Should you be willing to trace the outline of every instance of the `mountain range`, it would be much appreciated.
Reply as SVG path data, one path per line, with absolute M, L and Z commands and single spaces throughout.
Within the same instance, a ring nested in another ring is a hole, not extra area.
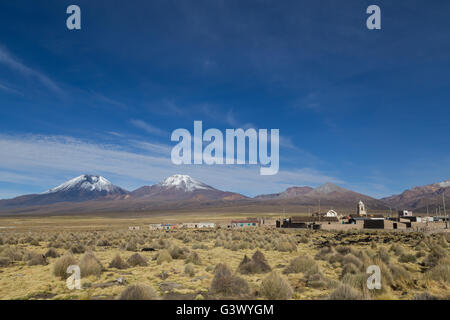
M 70 214 L 105 212 L 134 212 L 201 211 L 209 212 L 214 211 L 249 212 L 278 212 L 282 208 L 286 208 L 292 211 L 316 211 L 320 208 L 324 210 L 331 208 L 354 211 L 358 202 L 362 200 L 371 211 L 386 211 L 390 208 L 414 210 L 424 212 L 428 209 L 435 210 L 442 202 L 442 194 L 450 194 L 450 180 L 425 186 L 417 187 L 405 191 L 401 194 L 379 199 L 355 192 L 330 183 L 314 188 L 307 186 L 299 186 L 291 187 L 280 193 L 260 195 L 250 198 L 238 193 L 220 190 L 199 181 L 189 176 L 180 174 L 174 175 L 156 184 L 142 187 L 130 192 L 113 184 L 102 176 L 84 174 L 43 193 L 20 196 L 13 199 L 0 200 L 0 214 L 6 215 L 25 214 L 55 214 L 59 213 Z
M 450 179 L 442 182 L 421 186 L 417 186 L 407 190 L 398 195 L 395 195 L 381 199 L 385 203 L 391 207 L 399 208 L 403 208 L 411 210 L 416 210 L 422 212 L 427 212 L 434 213 L 441 207 L 443 210 L 443 195 L 447 204 L 450 204 Z

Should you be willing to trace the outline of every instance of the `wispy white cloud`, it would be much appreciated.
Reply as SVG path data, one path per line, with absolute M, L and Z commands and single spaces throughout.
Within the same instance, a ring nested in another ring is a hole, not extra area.
M 238 128 L 247 129 L 252 128 L 256 129 L 258 127 L 253 124 L 253 123 L 238 121 L 233 110 L 231 109 L 229 109 L 223 117 L 221 117 L 225 123 L 233 128 Z
M 116 137 L 124 137 L 124 134 L 118 132 L 112 131 L 110 131 L 106 132 L 110 135 L 112 135 Z
M 162 144 L 152 143 L 141 141 L 133 140 L 132 139 L 131 144 L 142 150 L 148 151 L 152 153 L 163 154 L 169 156 L 170 156 L 171 152 L 171 146 Z
M 156 127 L 147 123 L 144 121 L 135 119 L 131 119 L 130 122 L 132 125 L 147 132 L 148 133 L 164 137 L 168 137 L 169 136 L 168 132 L 167 132 Z
M 8 93 L 16 95 L 23 96 L 23 93 L 19 92 L 19 91 L 8 86 L 1 83 L 0 84 L 0 90 L 1 90 Z
M 177 102 L 173 99 L 166 98 L 168 99 L 163 99 L 159 101 L 151 103 L 150 105 L 147 105 L 148 110 L 153 113 L 160 115 L 178 116 L 182 116 L 186 115 L 187 111 L 184 107 L 183 109 L 179 104 L 178 106 Z
M 60 95 L 64 95 L 64 92 L 59 85 L 43 73 L 39 71 L 27 66 L 20 61 L 0 45 L 0 64 L 4 65 L 26 77 L 36 79 L 40 82 L 46 87 L 50 90 Z
M 122 109 L 126 109 L 127 107 L 127 105 L 119 101 L 106 96 L 100 93 L 96 92 L 92 92 L 92 96 L 93 100 L 108 104 Z
M 343 183 L 340 180 L 310 168 L 291 170 L 281 170 L 276 176 L 259 176 L 259 167 L 255 166 L 219 165 L 189 165 L 177 166 L 171 163 L 170 154 L 164 155 L 163 150 L 168 152 L 168 146 L 140 142 L 140 146 L 147 149 L 145 153 L 132 152 L 121 146 L 93 143 L 68 137 L 30 135 L 22 136 L 14 136 L 0 135 L 0 181 L 35 185 L 37 176 L 43 191 L 54 186 L 55 177 L 61 177 L 60 182 L 83 173 L 98 173 L 106 176 L 126 188 L 131 189 L 138 187 L 144 184 L 151 184 L 162 180 L 168 176 L 178 173 L 188 174 L 204 182 L 220 189 L 239 192 L 249 195 L 278 192 L 292 185 L 318 185 L 327 182 Z

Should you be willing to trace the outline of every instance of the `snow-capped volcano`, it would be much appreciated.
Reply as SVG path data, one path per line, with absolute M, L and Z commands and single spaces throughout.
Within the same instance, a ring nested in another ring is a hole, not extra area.
M 207 200 L 233 200 L 244 199 L 245 197 L 239 194 L 230 192 L 226 192 L 216 189 L 197 180 L 187 175 L 176 174 L 163 180 L 159 183 L 151 186 L 144 186 L 132 192 L 131 196 L 135 198 L 145 199 L 159 201 L 169 201 L 192 200 L 198 201 Z
M 176 174 L 166 179 L 159 183 L 160 186 L 166 188 L 173 188 L 186 191 L 184 192 L 192 192 L 196 190 L 213 190 L 215 189 L 199 181 L 194 179 L 187 175 Z
M 103 192 L 108 194 L 115 193 L 120 193 L 124 190 L 114 185 L 104 177 L 95 175 L 88 175 L 84 174 L 66 182 L 62 184 L 55 188 L 48 190 L 43 194 L 48 194 L 60 192 L 69 192 L 77 190 L 89 191 L 94 192 Z
M 13 199 L 3 200 L 0 204 L 0 206 L 9 207 L 18 207 L 29 206 L 46 205 L 64 202 L 82 202 L 91 200 L 116 198 L 119 196 L 127 195 L 128 191 L 116 186 L 103 177 L 95 175 L 87 175 L 85 174 L 68 181 L 41 194 L 34 194 L 21 196 Z

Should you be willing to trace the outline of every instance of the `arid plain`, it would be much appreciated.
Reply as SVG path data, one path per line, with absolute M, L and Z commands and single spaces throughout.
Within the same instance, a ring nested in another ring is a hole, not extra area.
M 0 218 L 0 299 L 264 299 L 450 299 L 450 264 L 449 233 L 429 233 L 357 230 L 344 232 L 313 230 L 279 229 L 268 227 L 237 229 L 215 229 L 156 231 L 149 230 L 148 225 L 155 221 L 155 217 L 120 218 L 102 217 L 73 217 Z M 70 290 L 66 284 L 66 270 L 69 265 L 79 265 L 81 272 L 81 289 Z M 378 265 L 381 271 L 381 290 L 368 290 L 366 283 L 369 274 L 365 272 L 369 265 Z M 196 220 L 196 215 L 179 217 L 170 216 L 166 222 L 173 220 Z M 239 216 L 216 215 L 217 222 Z M 140 226 L 139 230 L 129 230 L 129 226 Z

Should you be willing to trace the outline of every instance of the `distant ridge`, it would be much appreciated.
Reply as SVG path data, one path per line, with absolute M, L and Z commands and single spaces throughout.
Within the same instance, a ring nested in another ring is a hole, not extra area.
M 444 193 L 447 204 L 450 206 L 450 180 L 440 182 L 422 186 L 417 186 L 406 190 L 402 193 L 398 195 L 395 195 L 381 199 L 385 204 L 393 208 L 400 209 L 417 210 L 421 212 L 426 212 L 428 209 L 433 215 L 439 206 L 443 207 L 442 196 Z
M 385 204 L 378 200 L 369 196 L 362 194 L 343 188 L 332 183 L 327 183 L 316 188 L 304 187 L 297 187 L 289 188 L 285 191 L 281 193 L 268 195 L 261 195 L 254 198 L 256 199 L 274 202 L 283 205 L 294 204 L 300 206 L 307 206 L 317 208 L 319 203 L 325 207 L 356 208 L 357 203 L 361 200 L 365 202 L 368 207 L 372 209 L 381 210 L 389 208 Z
M 319 204 L 322 210 L 339 209 L 348 213 L 354 213 L 357 204 L 361 199 L 370 211 L 387 211 L 391 208 L 396 209 L 408 209 L 426 213 L 427 208 L 433 212 L 442 202 L 442 195 L 445 191 L 447 204 L 450 205 L 450 180 L 410 189 L 399 195 L 378 199 L 344 188 L 332 183 L 327 183 L 315 188 L 307 186 L 297 186 L 291 187 L 280 193 L 261 195 L 252 198 L 230 191 L 222 191 L 195 179 L 187 175 L 177 174 L 167 178 L 156 184 L 142 187 L 130 192 L 113 184 L 102 176 L 83 174 L 43 193 L 26 195 L 6 200 L 0 200 L 0 214 L 4 215 L 27 214 L 87 214 L 104 212 L 109 213 L 117 212 L 121 213 L 158 212 L 162 213 L 175 211 L 222 212 L 281 212 L 285 207 L 292 212 L 309 212 L 318 210 Z
M 280 193 L 261 195 L 256 196 L 255 199 L 260 199 L 262 200 L 267 199 L 282 199 L 291 198 L 306 194 L 307 193 L 313 190 L 313 188 L 305 186 L 303 187 L 291 187 Z

